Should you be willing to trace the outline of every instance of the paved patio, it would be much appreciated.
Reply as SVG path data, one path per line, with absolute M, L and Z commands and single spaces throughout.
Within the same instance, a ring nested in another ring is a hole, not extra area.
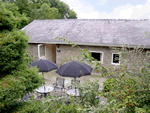
M 79 82 L 82 83 L 88 80 L 93 81 L 99 80 L 98 81 L 99 85 L 99 89 L 102 89 L 103 87 L 103 81 L 104 81 L 108 78 L 104 77 L 100 77 L 100 73 L 99 76 L 97 73 L 93 73 L 90 75 L 83 76 L 79 78 L 76 79 L 81 81 Z M 45 85 L 49 85 L 53 87 L 53 83 L 55 83 L 56 82 L 56 78 L 59 77 L 60 77 L 62 76 L 59 76 L 56 72 L 56 70 L 52 70 L 54 71 L 46 72 L 44 73 Z M 65 92 L 68 90 L 68 86 L 72 85 L 71 84 L 71 80 L 74 78 L 69 77 L 63 77 L 64 78 L 65 78 L 65 89 L 66 87 Z M 63 93 L 60 91 L 53 92 L 55 91 L 51 92 L 53 94 L 58 96 L 62 95 L 65 96 L 66 94 L 67 93 Z M 33 93 L 35 98 L 37 98 L 37 92 L 36 91 Z
M 95 73 L 90 74 L 92 75 L 86 75 L 76 79 L 79 80 L 80 80 L 81 83 L 86 81 L 89 80 L 94 81 L 99 80 L 99 83 L 102 88 L 103 86 L 103 81 L 107 79 L 103 77 L 99 77 L 101 76 L 97 74 L 97 77 Z M 46 85 L 54 85 L 52 84 L 56 82 L 56 78 L 58 77 L 62 77 L 61 76 L 56 73 L 56 70 L 53 70 L 53 71 L 46 73 L 45 71 L 44 76 L 44 77 Z M 70 77 L 64 77 L 62 78 L 65 78 L 65 87 L 67 87 L 71 85 L 71 80 L 74 78 Z

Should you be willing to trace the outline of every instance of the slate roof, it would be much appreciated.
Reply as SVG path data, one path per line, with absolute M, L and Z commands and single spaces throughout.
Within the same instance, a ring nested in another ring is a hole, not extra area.
M 62 40 L 54 39 L 57 37 L 61 37 L 80 45 L 89 45 L 108 46 L 118 46 L 122 44 L 133 45 L 144 45 L 149 48 L 150 48 L 150 37 L 146 39 L 144 32 L 147 32 L 147 35 L 150 36 L 150 21 L 147 19 L 136 20 L 124 19 L 56 19 L 52 20 L 35 20 L 23 28 L 22 28 L 30 38 L 29 43 L 45 43 L 62 44 L 66 44 L 67 43 Z

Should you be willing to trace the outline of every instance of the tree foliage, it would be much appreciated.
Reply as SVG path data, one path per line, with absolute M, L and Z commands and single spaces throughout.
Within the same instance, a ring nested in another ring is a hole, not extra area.
M 33 92 L 35 88 L 38 88 L 43 82 L 43 76 L 38 74 L 38 70 L 39 69 L 35 68 L 28 69 L 28 66 L 32 59 L 31 59 L 26 51 L 26 49 L 28 46 L 28 41 L 29 37 L 25 34 L 26 33 L 17 29 L 21 28 L 28 23 L 27 20 L 26 16 L 19 13 L 18 11 L 18 7 L 13 3 L 5 3 L 1 1 L 0 2 L 0 30 L 0 112 L 4 112 L 8 109 L 12 109 L 12 106 L 18 105 L 17 104 L 21 98 L 25 96 L 28 92 Z
M 50 6 L 48 4 L 44 3 L 44 5 L 43 3 L 39 9 L 36 9 L 32 10 L 31 14 L 30 12 L 30 17 L 36 19 L 53 19 L 58 18 L 59 12 L 58 14 L 58 9 L 56 8 L 50 8 Z
M 0 24 L 1 28 L 0 26 L 0 31 L 7 30 L 11 31 L 12 30 L 15 28 L 18 28 L 19 29 L 23 27 L 28 24 L 29 20 L 27 19 L 26 15 L 23 14 L 23 15 L 20 14 L 18 10 L 18 7 L 13 3 L 8 3 L 10 2 L 6 3 L 0 2 L 0 8 L 1 6 L 0 11 Z
M 35 19 L 64 19 L 64 15 L 67 13 L 69 14 L 70 18 L 77 18 L 77 14 L 72 10 L 71 10 L 67 4 L 59 0 L 30 0 L 32 1 L 24 0 L 16 0 L 14 3 L 18 6 L 19 10 L 19 12 L 22 14 L 26 14 L 28 18 L 29 16 L 30 21 L 33 21 Z
M 77 14 L 72 10 L 70 8 L 67 4 L 59 0 L 3 0 L 3 3 L 1 0 L 0 19 L 0 26 L 2 26 L 1 29 L 8 29 L 10 30 L 17 27 L 19 29 L 23 28 L 25 26 L 31 22 L 36 19 L 64 19 L 64 15 L 67 14 L 69 15 L 69 19 L 73 18 L 77 18 Z
M 16 21 L 14 16 L 12 12 L 8 10 L 3 6 L 1 5 L 3 4 L 0 4 L 1 8 L 0 9 L 0 24 L 1 28 L 0 26 L 0 31 L 7 30 L 11 30 L 16 27 Z
M 0 59 L 1 57 L 0 68 L 1 68 L 0 73 L 6 73 L 4 72 L 11 73 L 13 69 L 14 70 L 15 70 L 19 68 L 19 64 L 22 64 L 24 61 L 24 55 L 26 50 L 25 49 L 27 48 L 28 44 L 27 42 L 29 38 L 28 38 L 24 32 L 15 30 L 16 31 L 9 32 L 5 32 L 1 33 L 0 44 Z
M 30 8 L 29 0 L 15 0 L 15 4 L 18 6 L 19 10 L 18 10 L 21 14 L 25 14 L 23 13 L 27 14 L 28 12 L 29 7 Z
M 73 10 L 69 10 L 69 14 L 68 12 L 69 16 L 68 18 L 72 19 L 76 19 L 77 17 L 77 12 L 76 14 Z

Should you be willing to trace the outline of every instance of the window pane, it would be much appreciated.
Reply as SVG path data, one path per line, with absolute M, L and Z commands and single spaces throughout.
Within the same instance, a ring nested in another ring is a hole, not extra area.
M 113 63 L 119 63 L 119 54 L 113 54 Z
M 41 45 L 40 48 L 40 57 L 43 56 L 45 56 L 45 45 Z
M 100 59 L 101 55 L 100 54 L 102 53 L 99 53 L 91 52 L 92 57 L 95 59 L 97 59 L 97 61 L 101 61 L 101 57 Z

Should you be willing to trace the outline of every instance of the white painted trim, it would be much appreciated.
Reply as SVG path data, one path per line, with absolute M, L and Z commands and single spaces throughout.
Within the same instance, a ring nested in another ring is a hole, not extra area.
M 120 53 L 112 53 L 111 64 L 114 65 L 120 65 L 120 56 L 121 58 Z M 119 54 L 119 63 L 113 63 L 113 54 Z
M 38 58 L 41 59 L 46 58 L 46 45 L 44 44 L 38 44 Z M 43 46 L 41 45 L 45 45 L 45 56 L 40 57 L 40 46 Z
M 101 58 L 102 57 L 101 59 L 100 57 L 101 61 L 91 61 L 94 62 L 99 62 L 103 63 L 104 53 L 105 52 L 99 51 L 91 51 L 89 52 L 101 53 L 102 54 Z

